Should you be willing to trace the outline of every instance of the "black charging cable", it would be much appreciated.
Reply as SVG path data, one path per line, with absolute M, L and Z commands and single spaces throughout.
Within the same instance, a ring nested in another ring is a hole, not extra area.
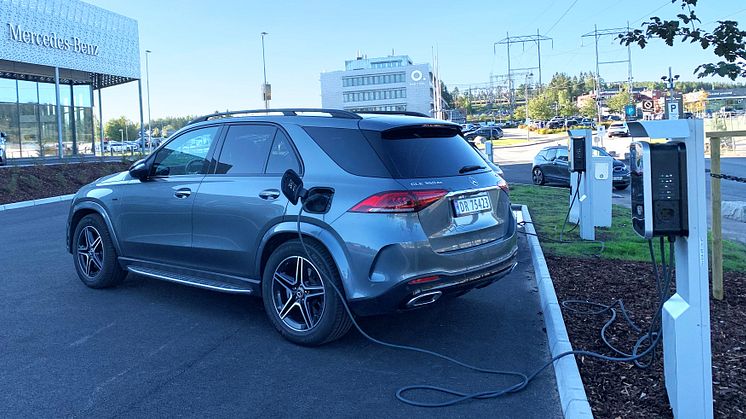
M 368 340 L 374 343 L 388 348 L 416 352 L 435 357 L 474 371 L 489 374 L 516 377 L 520 379 L 517 383 L 501 388 L 479 392 L 467 393 L 443 387 L 428 385 L 412 385 L 399 388 L 396 392 L 396 398 L 406 404 L 419 407 L 444 407 L 454 405 L 469 400 L 475 399 L 479 400 L 496 398 L 510 393 L 514 393 L 522 390 L 539 374 L 559 359 L 571 355 L 577 355 L 615 362 L 635 362 L 649 355 L 656 347 L 660 341 L 662 334 L 658 332 L 654 335 L 649 333 L 637 341 L 630 355 L 620 351 L 621 357 L 608 356 L 592 351 L 577 350 L 564 352 L 554 357 L 530 374 L 515 371 L 488 369 L 475 366 L 436 352 L 412 346 L 396 344 L 383 341 L 373 337 L 366 333 L 358 323 L 348 305 L 344 294 L 333 281 L 329 280 L 329 284 L 338 296 L 345 310 L 356 330 Z M 430 391 L 453 396 L 444 402 L 423 402 L 404 396 L 411 391 Z M 301 245 L 308 259 L 313 261 L 311 254 L 305 244 L 301 228 L 301 218 L 303 209 L 301 204 L 297 221 L 297 231 Z M 610 325 L 616 317 L 616 310 L 608 306 L 603 310 L 598 312 L 611 311 L 613 319 L 606 323 Z M 669 276 L 666 281 L 666 294 L 670 281 L 670 270 L 663 269 Z M 634 325 L 629 318 L 620 301 L 623 314 L 630 324 Z M 660 299 L 656 312 L 660 312 L 665 301 Z M 651 342 L 646 348 L 640 351 L 646 341 Z M 605 326 L 602 333 L 609 327 Z M 635 325 L 636 331 L 641 330 Z M 669 259 L 672 260 L 673 252 Z M 655 266 L 656 276 L 658 272 Z

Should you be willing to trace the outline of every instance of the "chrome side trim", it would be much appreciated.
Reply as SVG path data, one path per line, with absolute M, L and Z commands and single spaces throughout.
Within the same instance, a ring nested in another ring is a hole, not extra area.
M 160 274 L 156 274 L 133 267 L 130 266 L 126 269 L 131 272 L 153 278 L 185 285 L 222 292 L 238 294 L 251 294 L 254 292 L 250 289 L 227 288 L 214 285 L 204 284 L 185 280 Z
M 496 185 L 495 185 L 493 186 L 492 186 L 481 188 L 461 190 L 456 191 L 452 191 L 446 194 L 445 197 L 449 198 L 455 196 L 463 195 L 467 194 L 471 194 L 488 191 L 498 189 L 500 188 Z

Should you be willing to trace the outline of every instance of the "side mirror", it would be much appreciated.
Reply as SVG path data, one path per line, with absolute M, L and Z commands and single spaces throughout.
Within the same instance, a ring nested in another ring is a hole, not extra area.
M 299 200 L 305 198 L 308 192 L 303 187 L 303 182 L 299 175 L 293 169 L 288 169 L 284 174 L 281 180 L 281 190 L 284 196 L 295 206 Z
M 147 180 L 149 175 L 150 169 L 149 165 L 147 164 L 145 160 L 137 160 L 129 169 L 129 173 L 132 177 L 137 179 L 143 181 Z

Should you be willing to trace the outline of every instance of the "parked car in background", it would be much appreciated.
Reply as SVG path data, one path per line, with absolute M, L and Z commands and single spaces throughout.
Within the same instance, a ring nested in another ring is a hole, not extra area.
M 478 137 L 483 137 L 487 140 L 490 140 L 502 138 L 504 134 L 503 133 L 502 129 L 496 126 L 484 126 L 472 131 L 463 134 L 464 138 L 472 142 Z
M 478 128 L 479 126 L 473 123 L 464 123 L 466 124 L 461 124 L 462 133 L 463 132 L 467 132 L 472 131 Z
M 568 159 L 568 150 L 566 146 L 551 146 L 543 149 L 534 157 L 532 168 L 532 182 L 537 185 L 543 185 L 547 183 L 553 183 L 570 186 L 570 175 Z M 630 176 L 629 169 L 625 163 L 617 159 L 613 159 L 613 167 L 612 182 L 614 189 L 621 190 L 626 189 L 630 183 Z M 593 156 L 604 156 L 613 157 L 602 148 L 593 146 Z
M 611 138 L 617 136 L 622 137 L 626 137 L 630 136 L 629 128 L 625 122 L 616 122 L 612 123 L 606 131 L 608 137 Z
M 108 152 L 110 151 L 119 153 L 124 152 L 132 152 L 136 150 L 138 146 L 134 142 L 120 141 L 110 141 L 107 145 L 105 142 L 105 151 Z
M 730 117 L 735 116 L 738 114 L 733 106 L 722 106 L 719 110 L 718 114 L 722 117 Z
M 7 161 L 6 147 L 6 140 L 7 136 L 4 132 L 0 132 L 0 165 L 5 165 Z

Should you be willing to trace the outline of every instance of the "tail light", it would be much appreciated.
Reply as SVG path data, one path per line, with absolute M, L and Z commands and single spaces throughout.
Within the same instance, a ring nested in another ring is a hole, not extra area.
M 394 191 L 391 191 L 375 194 L 365 199 L 350 209 L 351 212 L 374 213 L 394 213 L 417 212 L 425 208 L 445 196 L 449 191 L 437 189 L 439 190 Z
M 431 282 L 440 279 L 440 277 L 436 275 L 437 276 L 428 276 L 415 279 L 408 281 L 409 286 L 410 285 L 416 285 Z
M 498 181 L 497 185 L 499 188 L 507 193 L 509 193 L 510 187 L 509 189 L 509 184 L 500 176 L 498 176 Z

